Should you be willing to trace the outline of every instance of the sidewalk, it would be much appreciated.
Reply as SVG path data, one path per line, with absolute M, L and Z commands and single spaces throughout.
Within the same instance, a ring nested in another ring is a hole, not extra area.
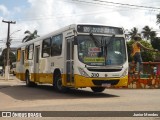
M 15 76 L 11 75 L 9 76 L 9 80 L 14 80 L 15 78 Z M 5 76 L 1 76 L 0 74 L 0 80 L 5 80 Z
M 10 80 L 5 80 L 5 77 L 4 76 L 0 76 L 0 89 L 7 86 L 12 86 L 21 85 L 25 85 L 25 82 L 24 81 L 20 81 L 20 80 L 16 78 L 17 77 L 10 74 L 9 79 Z
M 1 76 L 0 74 L 0 82 L 4 81 L 8 82 L 7 81 L 10 82 L 12 81 L 16 82 L 20 82 L 21 81 L 17 78 L 15 77 L 17 76 L 13 76 L 11 73 L 9 76 L 9 79 L 7 80 L 5 78 L 5 76 Z

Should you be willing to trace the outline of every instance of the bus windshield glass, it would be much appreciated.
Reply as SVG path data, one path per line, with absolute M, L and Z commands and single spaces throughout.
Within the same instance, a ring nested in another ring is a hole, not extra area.
M 80 61 L 87 65 L 94 66 L 98 66 L 115 65 L 122 65 L 126 60 L 126 52 L 125 41 L 123 37 L 117 37 L 107 36 L 83 35 L 79 35 L 78 37 L 77 35 L 78 43 L 78 56 Z

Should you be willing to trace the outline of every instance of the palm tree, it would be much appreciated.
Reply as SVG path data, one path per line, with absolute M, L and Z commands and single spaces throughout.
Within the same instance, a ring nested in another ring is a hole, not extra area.
M 155 31 L 151 31 L 150 35 L 151 41 L 155 39 L 157 35 Z
M 38 31 L 36 30 L 32 33 L 28 30 L 23 33 L 25 34 L 29 34 L 27 35 L 23 38 L 22 42 L 26 42 L 41 36 L 37 35 Z
M 160 24 L 160 13 L 158 14 L 157 14 L 156 18 L 157 16 L 157 20 L 156 23 L 159 24 Z
M 141 33 L 144 35 L 142 36 L 148 40 L 151 40 L 155 38 L 156 36 L 156 32 L 151 30 L 153 29 L 151 28 L 150 27 L 146 25 L 143 29 L 143 31 Z
M 133 39 L 136 34 L 138 34 L 138 28 L 134 27 L 133 26 L 133 30 L 132 28 L 131 31 L 129 33 L 130 38 Z

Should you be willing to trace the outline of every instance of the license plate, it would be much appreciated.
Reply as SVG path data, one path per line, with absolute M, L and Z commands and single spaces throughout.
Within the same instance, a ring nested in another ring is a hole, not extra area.
M 109 87 L 107 88 L 111 87 L 111 84 L 105 83 L 104 83 L 103 82 L 102 87 Z

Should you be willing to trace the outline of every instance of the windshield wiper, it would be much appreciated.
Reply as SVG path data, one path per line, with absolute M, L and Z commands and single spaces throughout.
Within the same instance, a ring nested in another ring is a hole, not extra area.
M 108 45 L 109 43 L 110 45 L 111 40 L 115 38 L 115 35 L 112 35 L 110 39 L 107 41 L 105 39 L 104 44 L 102 47 L 104 54 L 104 56 L 105 60 L 106 62 L 107 60 L 108 48 L 107 49 Z M 106 65 L 108 63 L 105 62 L 105 64 Z
M 112 40 L 115 38 L 115 35 L 112 35 L 110 39 L 107 41 L 105 41 L 105 43 L 104 47 L 108 47 L 107 46 L 111 41 Z
M 100 43 L 94 36 L 91 32 L 90 35 L 90 36 L 94 42 L 96 47 L 102 47 Z
M 100 43 L 97 39 L 96 39 L 92 33 L 90 33 L 90 35 L 96 46 L 96 47 L 106 47 L 110 43 L 113 38 L 115 38 L 115 35 L 112 35 L 111 38 L 108 41 L 105 40 L 105 42 L 104 43 L 102 43 L 102 39 Z M 104 45 L 103 45 L 104 44 Z

